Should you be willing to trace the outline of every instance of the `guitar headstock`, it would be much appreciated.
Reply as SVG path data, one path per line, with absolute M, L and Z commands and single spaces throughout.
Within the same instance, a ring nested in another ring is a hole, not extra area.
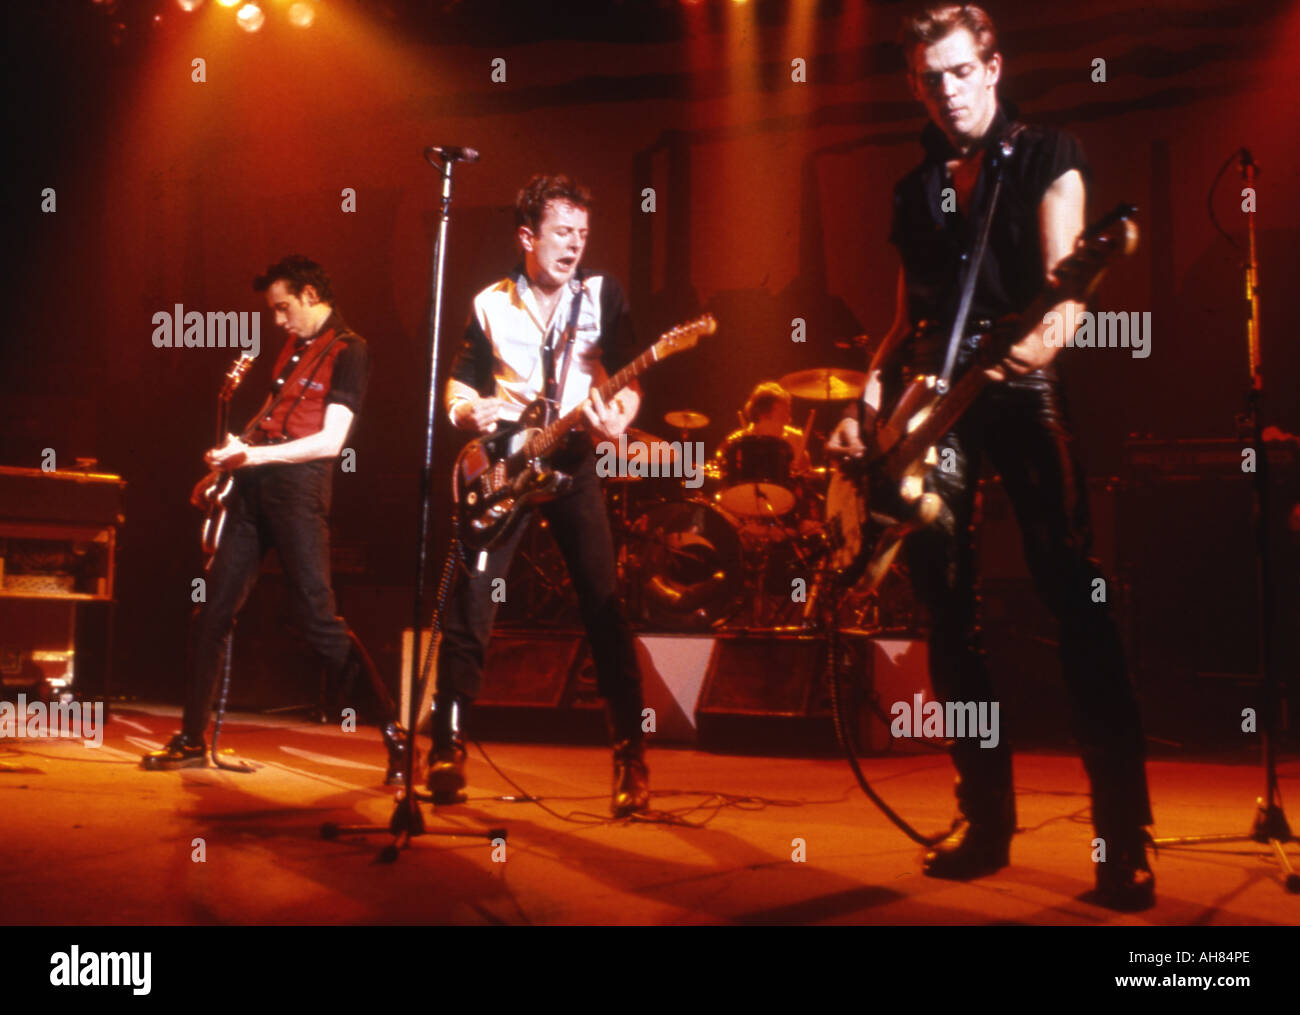
M 226 374 L 220 396 L 224 400 L 228 401 L 241 383 L 257 356 L 245 349 L 237 360 L 233 362 Z
M 1054 297 L 1058 300 L 1071 300 L 1086 301 L 1101 280 L 1108 262 L 1114 257 L 1131 255 L 1138 247 L 1139 229 L 1134 219 L 1136 207 L 1130 204 L 1121 204 L 1087 229 L 1076 239 L 1074 251 L 1057 265 L 1053 272 L 1057 281 Z
M 654 346 L 655 358 L 660 359 L 695 346 L 701 336 L 715 333 L 718 327 L 716 319 L 711 313 L 707 313 L 696 319 L 677 326 L 662 334 Z

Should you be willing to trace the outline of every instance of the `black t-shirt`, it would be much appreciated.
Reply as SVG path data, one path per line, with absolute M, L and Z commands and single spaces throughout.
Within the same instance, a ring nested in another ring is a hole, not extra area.
M 980 171 L 965 215 L 959 210 L 944 212 L 944 189 L 952 186 L 944 163 L 957 156 L 943 133 L 931 122 L 920 135 L 926 158 L 895 185 L 890 241 L 899 249 L 903 263 L 908 317 L 913 326 L 927 325 L 922 334 L 906 343 L 902 355 L 915 369 L 935 373 L 941 368 L 949 331 L 959 303 L 962 254 L 974 250 L 975 218 L 987 205 L 994 185 L 987 158 Z M 970 314 L 970 322 L 1023 312 L 1038 294 L 1045 281 L 1038 211 L 1047 188 L 1070 169 L 1079 169 L 1087 182 L 1089 171 L 1080 143 L 1070 134 L 1052 127 L 1026 125 L 1014 139 L 1015 149 L 1007 165 Z M 1000 107 L 986 137 L 986 145 L 999 139 L 1013 127 L 1005 109 Z
M 369 359 L 367 343 L 358 336 L 351 334 L 341 340 L 345 346 L 334 363 L 330 389 L 324 398 L 327 404 L 337 403 L 349 408 L 356 416 L 360 415 L 369 380 Z

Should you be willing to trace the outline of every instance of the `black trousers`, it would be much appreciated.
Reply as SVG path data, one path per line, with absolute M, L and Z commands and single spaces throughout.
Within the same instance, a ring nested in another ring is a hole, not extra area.
M 328 518 L 332 493 L 333 459 L 298 464 L 251 467 L 237 472 L 225 528 L 206 580 L 206 597 L 191 626 L 188 671 L 188 689 L 182 731 L 196 739 L 203 736 L 214 701 L 223 658 L 224 640 L 257 581 L 263 557 L 274 546 L 292 589 L 295 623 L 316 655 L 324 662 L 331 681 L 337 680 L 350 659 L 353 637 L 343 618 L 338 617 L 330 577 L 330 541 Z
M 977 485 L 985 456 L 1000 475 L 1019 522 L 1027 561 L 1037 592 L 1060 624 L 1060 657 L 1072 706 L 1072 727 L 1091 786 L 1094 827 L 1103 835 L 1152 822 L 1144 764 L 1145 748 L 1137 705 L 1127 671 L 1121 640 L 1107 604 L 1113 590 L 1091 556 L 1091 529 L 1084 476 L 1059 382 L 1051 368 L 989 387 L 939 446 L 939 463 L 927 474 L 926 489 L 938 493 L 945 503 L 937 523 L 910 536 L 903 550 L 916 593 L 931 612 L 930 667 L 934 692 L 941 701 L 979 702 L 996 700 L 980 638 L 973 512 Z M 997 822 L 1013 815 L 1011 748 L 1005 737 L 991 750 L 970 737 L 957 739 L 952 755 L 958 774 L 957 802 L 968 820 Z
M 562 496 L 538 506 L 560 549 L 576 591 L 595 666 L 599 693 L 607 701 L 614 739 L 641 741 L 643 695 L 633 638 L 619 598 L 612 535 L 593 452 L 588 448 L 569 470 L 574 482 Z M 481 693 L 486 652 L 500 597 L 493 598 L 494 588 L 511 594 L 504 581 L 527 526 L 523 520 L 508 537 L 487 553 L 486 567 L 480 572 L 473 554 L 466 561 L 468 572 L 459 573 L 444 612 L 437 667 L 437 690 L 440 697 L 452 695 L 470 703 Z

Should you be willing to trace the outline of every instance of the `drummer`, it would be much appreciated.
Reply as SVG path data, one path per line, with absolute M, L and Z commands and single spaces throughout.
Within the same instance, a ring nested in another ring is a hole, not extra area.
M 745 426 L 729 435 L 723 444 L 724 448 L 742 436 L 772 436 L 784 438 L 791 446 L 793 451 L 791 471 L 794 476 L 807 472 L 811 465 L 807 447 L 807 436 L 804 431 L 790 425 L 792 414 L 792 395 L 776 381 L 765 381 L 756 386 L 747 399 L 743 412 Z

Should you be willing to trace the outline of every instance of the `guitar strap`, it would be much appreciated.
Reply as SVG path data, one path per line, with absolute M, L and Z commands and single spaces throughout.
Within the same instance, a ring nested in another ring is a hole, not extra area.
M 546 417 L 545 422 L 548 426 L 559 414 L 559 400 L 564 389 L 570 364 L 572 347 L 576 332 L 584 287 L 579 277 L 571 307 L 567 325 L 559 352 L 561 359 L 558 384 L 554 375 L 554 350 L 549 345 L 544 348 L 544 395 L 546 403 Z
M 948 392 L 954 368 L 973 300 L 973 294 L 987 246 L 991 225 L 998 203 L 1006 166 L 1014 152 L 1015 140 L 1024 128 L 1023 124 L 1015 122 L 992 150 L 994 184 L 988 207 L 981 222 L 973 251 L 968 252 L 957 313 L 953 321 L 943 369 L 935 388 L 941 397 Z
M 261 419 L 265 416 L 272 413 L 287 396 L 289 387 L 288 378 L 281 391 L 274 395 L 268 395 L 261 408 L 253 416 L 241 435 L 241 440 L 245 440 L 252 435 Z M 311 370 L 304 381 L 294 402 L 285 418 L 286 423 L 304 396 L 329 351 L 342 335 L 342 330 L 336 329 L 333 337 L 316 358 Z

